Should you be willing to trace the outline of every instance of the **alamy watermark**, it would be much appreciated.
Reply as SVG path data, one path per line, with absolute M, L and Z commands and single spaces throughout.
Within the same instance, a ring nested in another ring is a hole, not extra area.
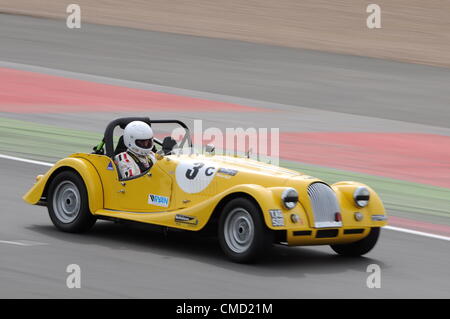
M 66 277 L 66 284 L 69 289 L 77 288 L 81 288 L 81 269 L 79 265 L 75 264 L 71 264 L 66 267 L 66 272 L 70 274 Z
M 371 274 L 367 277 L 366 283 L 367 287 L 372 289 L 375 288 L 381 288 L 381 269 L 379 265 L 375 264 L 371 264 L 367 266 L 366 272 Z
M 202 153 L 207 149 L 211 150 L 211 146 L 214 145 L 214 154 L 219 155 L 247 157 L 255 160 L 272 164 L 278 166 L 280 149 L 279 142 L 279 128 L 256 128 L 250 127 L 245 129 L 241 127 L 235 128 L 225 128 L 225 130 L 215 127 L 209 127 L 204 129 L 202 120 L 194 120 L 193 130 L 191 131 L 191 135 L 193 144 L 194 152 L 198 153 Z M 186 133 L 183 128 L 178 128 L 172 131 L 171 137 L 179 141 Z
M 66 22 L 66 26 L 70 29 L 77 29 L 81 28 L 81 7 L 77 4 L 69 4 L 66 9 L 66 13 L 70 14 L 67 17 Z
M 379 5 L 377 4 L 369 4 L 366 9 L 366 12 L 371 14 L 367 17 L 366 22 L 367 28 L 372 29 L 377 29 L 381 28 L 381 9 Z

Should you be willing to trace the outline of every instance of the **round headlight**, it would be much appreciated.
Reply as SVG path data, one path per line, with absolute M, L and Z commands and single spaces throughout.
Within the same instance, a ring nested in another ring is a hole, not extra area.
M 293 188 L 287 188 L 287 189 L 283 191 L 281 198 L 283 205 L 288 209 L 293 209 L 296 205 L 298 201 L 298 192 Z
M 358 207 L 365 207 L 368 205 L 370 197 L 370 193 L 368 189 L 366 187 L 360 186 L 362 187 L 358 187 L 354 192 L 353 196 L 355 203 Z

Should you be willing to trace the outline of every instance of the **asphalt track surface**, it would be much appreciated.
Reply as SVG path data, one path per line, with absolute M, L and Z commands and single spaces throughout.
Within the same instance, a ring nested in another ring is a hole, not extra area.
M 87 297 L 186 298 L 306 298 L 339 297 L 357 298 L 448 297 L 449 258 L 447 241 L 384 230 L 376 248 L 366 257 L 351 259 L 338 256 L 328 247 L 316 247 L 300 248 L 276 247 L 269 260 L 257 265 L 241 265 L 232 263 L 224 258 L 216 241 L 183 233 L 169 233 L 167 238 L 161 233 L 134 226 L 119 225 L 109 222 L 100 222 L 87 234 L 68 234 L 57 231 L 51 224 L 45 208 L 25 204 L 16 195 L 25 193 L 30 185 L 30 177 L 46 171 L 47 167 L 1 159 L 0 163 L 2 180 L 15 182 L 0 185 L 0 203 L 2 207 L 1 240 L 23 243 L 27 246 L 4 243 L 0 243 L 1 262 L 0 267 L 0 297 Z M 66 284 L 66 267 L 70 264 L 78 264 L 81 268 L 81 289 L 67 289 Z M 381 266 L 381 289 L 370 289 L 366 287 L 367 267 L 370 263 Z
M 450 102 L 450 93 L 448 89 L 449 69 L 387 61 L 362 57 L 333 54 L 232 41 L 136 30 L 118 27 L 83 24 L 82 29 L 72 30 L 65 28 L 65 20 L 58 21 L 0 14 L 0 60 L 28 64 L 69 71 L 105 76 L 125 80 L 129 80 L 231 96 L 317 109 L 405 121 L 449 128 L 448 106 Z
M 365 257 L 353 259 L 339 257 L 328 247 L 289 248 L 277 246 L 269 260 L 257 265 L 240 265 L 231 263 L 223 257 L 216 241 L 182 233 L 161 234 L 139 227 L 100 222 L 88 234 L 76 235 L 58 232 L 51 224 L 45 208 L 26 205 L 20 198 L 32 184 L 34 176 L 45 171 L 47 167 L 0 158 L 0 204 L 1 208 L 0 239 L 0 297 L 49 297 L 226 298 L 309 298 L 332 297 L 361 298 L 450 297 L 449 242 L 385 229 L 376 248 Z M 306 107 L 315 116 L 343 116 L 336 126 L 344 126 L 349 119 L 366 120 L 362 123 L 378 123 L 379 127 L 392 126 L 402 129 L 432 130 L 447 133 L 448 123 L 441 114 L 448 114 L 448 88 L 449 70 L 370 59 L 241 43 L 99 26 L 86 25 L 75 35 L 61 26 L 64 22 L 0 15 L 0 60 L 4 61 L 121 79 L 130 85 L 138 85 L 134 81 L 190 90 L 190 94 L 215 94 L 225 100 L 252 99 L 262 107 Z M 90 126 L 112 115 L 97 113 L 75 116 L 69 120 L 67 115 L 55 117 L 62 123 L 77 128 Z M 66 284 L 66 267 L 70 264 L 79 264 L 82 272 L 82 289 L 67 289 Z M 377 264 L 382 268 L 381 289 L 369 289 L 366 285 L 368 264 Z M 1 115 L 43 122 L 55 121 L 54 115 L 11 114 Z M 382 92 L 380 100 L 397 101 L 391 108 L 375 107 L 378 94 L 372 93 L 374 85 Z M 429 107 L 424 110 L 423 105 L 425 96 Z M 226 114 L 214 114 L 227 121 Z M 356 85 L 361 90 L 349 90 Z M 344 116 L 347 112 L 360 114 Z

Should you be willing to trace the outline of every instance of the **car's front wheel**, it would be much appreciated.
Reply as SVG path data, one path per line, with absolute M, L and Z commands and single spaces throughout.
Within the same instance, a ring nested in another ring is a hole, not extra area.
M 352 243 L 346 244 L 331 245 L 331 248 L 337 253 L 341 255 L 348 256 L 360 256 L 365 254 L 372 250 L 376 244 L 378 240 L 380 232 L 380 227 L 371 228 L 369 235 L 362 239 L 358 241 Z
M 89 209 L 88 198 L 86 187 L 81 177 L 76 173 L 72 171 L 63 171 L 54 178 L 49 186 L 47 202 L 48 210 L 50 218 L 55 226 L 60 230 L 67 232 L 77 233 L 87 231 L 94 225 L 96 218 L 91 213 Z
M 272 232 L 266 226 L 259 208 L 251 201 L 245 198 L 237 198 L 230 201 L 223 209 L 219 222 L 219 242 L 224 253 L 232 260 L 236 262 L 243 263 L 252 262 L 262 257 L 266 253 L 272 244 Z

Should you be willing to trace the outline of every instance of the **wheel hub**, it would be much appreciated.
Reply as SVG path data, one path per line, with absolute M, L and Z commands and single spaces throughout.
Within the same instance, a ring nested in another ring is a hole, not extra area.
M 224 232 L 226 242 L 229 248 L 233 251 L 237 253 L 243 253 L 249 248 L 253 241 L 254 235 L 254 225 L 253 220 L 249 212 L 242 208 L 236 208 L 229 213 L 225 221 Z
M 75 220 L 79 213 L 81 205 L 79 189 L 77 187 L 73 182 L 69 181 L 62 181 L 56 188 L 54 193 L 53 202 L 53 207 L 56 217 L 63 223 L 69 223 Z

